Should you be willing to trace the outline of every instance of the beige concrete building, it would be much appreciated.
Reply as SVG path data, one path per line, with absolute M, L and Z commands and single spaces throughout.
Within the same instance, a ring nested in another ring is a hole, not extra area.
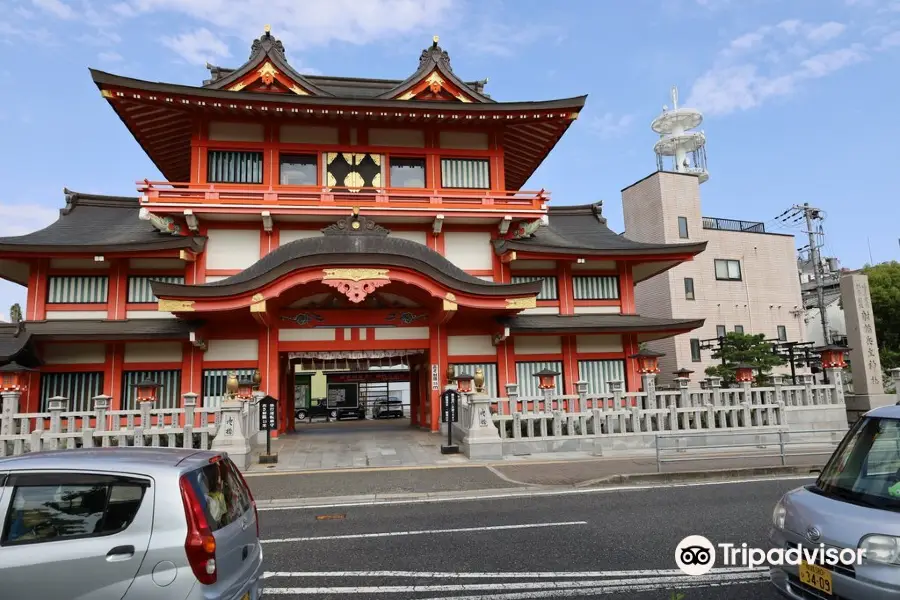
M 637 312 L 644 316 L 666 318 L 705 318 L 705 326 L 688 334 L 648 343 L 648 347 L 667 354 L 660 361 L 661 381 L 671 381 L 673 371 L 685 367 L 696 372 L 695 378 L 701 377 L 706 367 L 714 364 L 712 350 L 700 348 L 726 332 L 741 331 L 787 341 L 805 341 L 806 332 L 800 282 L 798 278 L 794 235 L 767 233 L 763 223 L 703 216 L 700 193 L 700 178 L 696 173 L 659 171 L 622 190 L 622 196 L 626 235 L 633 240 L 652 243 L 674 243 L 692 241 L 708 241 L 707 249 L 694 259 L 637 285 L 635 290 Z

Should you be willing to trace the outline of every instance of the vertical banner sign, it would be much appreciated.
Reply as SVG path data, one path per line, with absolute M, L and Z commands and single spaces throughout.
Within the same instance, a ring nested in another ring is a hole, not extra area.
M 278 401 L 270 396 L 267 396 L 260 400 L 258 405 L 259 423 L 259 428 L 266 432 L 266 454 L 271 456 L 271 430 L 278 430 Z
M 449 389 L 441 393 L 441 419 L 443 423 L 447 423 L 448 435 L 448 442 L 446 446 L 442 446 L 441 450 L 442 454 L 453 454 L 459 452 L 459 448 L 452 443 L 452 424 L 458 422 L 459 418 L 459 406 L 460 394 L 457 390 Z
M 439 364 L 432 364 L 431 368 L 432 390 L 436 391 L 440 389 L 440 379 Z

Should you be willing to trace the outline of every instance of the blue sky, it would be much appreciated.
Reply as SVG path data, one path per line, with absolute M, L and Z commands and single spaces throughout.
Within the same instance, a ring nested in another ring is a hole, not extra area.
M 891 153 L 897 134 L 898 58 L 900 54 L 900 0 L 886 0 L 325 0 L 4 0 L 0 21 L 0 236 L 24 233 L 52 223 L 63 203 L 62 187 L 93 193 L 135 194 L 134 180 L 161 177 L 91 82 L 88 66 L 143 79 L 199 85 L 206 75 L 205 62 L 236 67 L 246 60 L 251 42 L 267 23 L 284 43 L 291 63 L 303 71 L 333 75 L 403 78 L 416 69 L 419 53 L 437 33 L 456 73 L 465 79 L 490 78 L 487 90 L 497 100 L 538 100 L 589 94 L 587 108 L 526 187 L 550 189 L 556 205 L 602 201 L 612 227 L 622 231 L 620 190 L 656 169 L 650 122 L 668 102 L 671 85 L 679 85 L 681 103 L 704 110 L 711 180 L 702 187 L 704 215 L 766 222 L 774 231 L 801 231 L 780 226 L 772 220 L 793 204 L 807 202 L 825 209 L 826 255 L 838 256 L 844 266 L 859 267 L 871 257 L 877 262 L 899 258 L 896 165 Z M 25 298 L 23 288 L 0 281 L 0 307 Z

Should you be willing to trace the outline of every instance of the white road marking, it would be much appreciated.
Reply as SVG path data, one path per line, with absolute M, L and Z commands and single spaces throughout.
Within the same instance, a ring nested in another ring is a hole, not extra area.
M 538 528 L 559 527 L 581 525 L 586 525 L 587 521 L 572 521 L 570 522 L 539 523 L 499 526 L 490 526 L 463 528 L 405 531 L 371 533 L 289 538 L 269 539 L 261 540 L 261 543 L 282 543 L 350 539 L 373 538 L 418 535 L 430 535 L 435 534 L 492 531 Z
M 650 570 L 573 571 L 553 572 L 445 572 L 413 571 L 319 571 L 265 572 L 263 578 L 285 577 L 294 578 L 329 578 L 352 577 L 384 578 L 461 579 L 562 579 L 628 577 L 659 577 L 684 575 L 680 569 L 658 569 Z M 761 573 L 768 572 L 768 567 L 759 567 L 752 569 L 744 567 L 723 567 L 711 569 L 709 575 L 740 573 Z
M 492 591 L 527 591 L 532 590 L 540 592 L 552 590 L 551 597 L 562 597 L 565 590 L 584 590 L 589 587 L 594 593 L 608 593 L 613 591 L 632 590 L 642 587 L 647 590 L 670 589 L 674 586 L 688 586 L 693 587 L 765 582 L 769 574 L 761 572 L 748 573 L 728 573 L 695 577 L 683 575 L 648 578 L 639 577 L 624 579 L 575 581 L 554 581 L 462 584 L 413 586 L 368 586 L 350 587 L 266 588 L 266 594 L 281 595 L 356 594 L 391 594 L 439 592 Z
M 258 507 L 258 511 L 274 511 L 297 510 L 348 507 L 363 507 L 451 502 L 517 498 L 526 498 L 580 494 L 595 494 L 666 489 L 685 487 L 724 485 L 778 481 L 797 481 L 815 479 L 814 476 L 800 476 L 794 475 L 765 478 L 751 478 L 747 479 L 680 483 L 636 485 L 625 485 L 599 488 L 538 491 L 476 494 L 478 495 L 403 499 L 354 501 L 342 503 L 263 507 Z

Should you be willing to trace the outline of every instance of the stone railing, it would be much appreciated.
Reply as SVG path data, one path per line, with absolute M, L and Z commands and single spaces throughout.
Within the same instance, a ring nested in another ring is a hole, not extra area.
M 110 410 L 111 396 L 99 395 L 93 399 L 94 411 L 68 411 L 69 399 L 59 396 L 48 399 L 48 412 L 32 413 L 17 413 L 20 392 L 3 392 L 0 416 L 0 457 L 50 450 L 104 447 L 154 447 L 216 449 L 217 443 L 236 434 L 246 437 L 249 444 L 256 444 L 260 439 L 258 407 L 259 391 L 252 400 L 225 402 L 220 407 L 197 407 L 197 393 L 184 393 L 181 408 L 157 408 L 149 401 L 141 402 L 139 410 Z M 224 426 L 226 419 L 231 425 L 227 432 Z M 239 420 L 239 429 L 232 426 Z
M 518 396 L 518 384 L 507 384 L 505 397 L 495 398 L 474 394 L 464 394 L 456 435 L 469 455 L 487 457 L 528 452 L 572 451 L 652 448 L 659 433 L 704 432 L 802 431 L 812 439 L 817 431 L 833 439 L 833 432 L 847 429 L 848 425 L 840 373 L 831 373 L 831 385 L 814 385 L 811 375 L 800 375 L 801 385 L 784 385 L 782 376 L 772 376 L 770 387 L 753 387 L 746 381 L 739 388 L 722 389 L 720 378 L 711 378 L 704 389 L 690 389 L 686 378 L 676 379 L 678 390 L 656 390 L 652 378 L 644 377 L 643 392 L 625 392 L 622 381 L 609 382 L 609 394 L 589 394 L 587 382 L 576 382 L 576 395 L 561 395 L 548 388 L 541 396 Z

